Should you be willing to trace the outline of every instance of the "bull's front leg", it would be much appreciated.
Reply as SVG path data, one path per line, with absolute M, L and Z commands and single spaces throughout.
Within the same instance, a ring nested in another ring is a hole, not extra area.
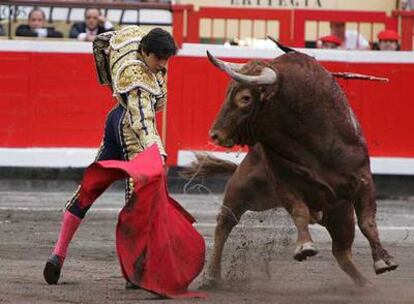
M 297 229 L 298 234 L 297 243 L 294 253 L 294 259 L 300 261 L 306 260 L 307 257 L 310 257 L 315 255 L 319 252 L 314 243 L 309 232 L 309 226 L 311 219 L 311 217 L 308 206 L 302 201 L 293 199 L 289 201 L 285 207 L 287 211 L 291 214 L 293 221 Z
M 203 287 L 213 287 L 221 283 L 221 266 L 223 249 L 226 241 L 233 228 L 237 225 L 243 212 L 236 213 L 226 205 L 223 205 L 220 212 L 217 217 L 217 225 L 215 229 L 213 252 L 210 261 L 207 271 L 206 277 L 206 281 Z
M 391 255 L 384 249 L 380 241 L 379 234 L 375 219 L 376 211 L 375 190 L 371 174 L 369 172 L 365 172 L 361 178 L 361 188 L 359 196 L 355 203 L 355 209 L 358 220 L 358 224 L 361 231 L 368 240 L 370 244 L 376 274 L 380 274 L 389 271 L 395 270 L 398 266 Z
M 332 252 L 342 270 L 349 275 L 356 285 L 363 287 L 372 286 L 369 280 L 359 271 L 352 258 L 352 245 L 354 240 L 355 230 L 354 210 L 352 204 L 346 201 L 343 201 L 336 204 L 336 207 L 328 212 L 325 225 L 332 239 Z

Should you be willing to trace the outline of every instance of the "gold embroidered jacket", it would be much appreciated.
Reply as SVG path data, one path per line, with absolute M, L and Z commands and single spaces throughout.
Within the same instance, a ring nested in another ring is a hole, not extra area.
M 114 95 L 120 104 L 125 107 L 127 111 L 125 119 L 122 123 L 122 127 L 125 135 L 125 143 L 130 149 L 131 157 L 145 149 L 152 144 L 157 144 L 162 155 L 167 156 L 159 135 L 156 128 L 155 113 L 163 109 L 166 103 L 167 91 L 164 72 L 152 73 L 146 65 L 138 50 L 141 39 L 146 33 L 141 30 L 138 26 L 129 26 L 118 31 L 101 34 L 94 42 L 94 51 L 99 80 L 102 84 L 111 85 Z

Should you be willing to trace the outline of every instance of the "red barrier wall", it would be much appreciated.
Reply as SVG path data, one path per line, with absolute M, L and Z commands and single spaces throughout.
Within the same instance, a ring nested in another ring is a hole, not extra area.
M 100 144 L 106 115 L 115 104 L 110 88 L 98 85 L 93 58 L 92 54 L 17 52 L 0 52 L 0 147 L 96 147 Z M 162 120 L 158 116 L 158 124 L 161 128 Z
M 89 54 L 68 54 L 46 53 L 12 52 L 0 52 L 0 145 L 5 147 L 95 147 L 99 145 L 102 133 L 104 119 L 107 111 L 112 107 L 113 103 L 109 89 L 99 86 L 96 79 L 93 57 Z

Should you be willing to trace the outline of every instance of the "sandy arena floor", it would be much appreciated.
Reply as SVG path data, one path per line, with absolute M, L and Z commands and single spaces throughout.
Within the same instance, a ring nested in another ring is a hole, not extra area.
M 361 270 L 375 283 L 375 288 L 365 289 L 355 287 L 348 277 L 339 269 L 330 251 L 330 241 L 327 232 L 320 227 L 312 227 L 311 232 L 320 250 L 318 255 L 304 262 L 297 262 L 292 259 L 296 234 L 289 217 L 283 210 L 247 214 L 242 220 L 240 226 L 233 231 L 225 248 L 223 271 L 226 283 L 224 288 L 210 291 L 208 300 L 184 300 L 189 303 L 358 303 L 414 303 L 414 201 L 384 200 L 378 202 L 379 209 L 377 218 L 383 243 L 401 266 L 395 271 L 378 276 L 374 274 L 368 243 L 358 231 L 354 245 L 354 257 Z M 0 303 L 175 303 L 184 301 L 162 300 L 145 291 L 125 290 L 114 246 L 114 232 L 118 212 L 122 204 L 122 193 L 109 192 L 96 202 L 72 242 L 59 285 L 49 287 L 43 280 L 42 273 L 45 261 L 51 252 L 59 230 L 62 206 L 71 192 L 31 191 L 0 191 Z M 174 195 L 198 220 L 197 227 L 206 239 L 210 255 L 216 214 L 220 197 L 209 195 Z M 203 274 L 192 284 L 192 289 L 197 289 L 203 282 Z

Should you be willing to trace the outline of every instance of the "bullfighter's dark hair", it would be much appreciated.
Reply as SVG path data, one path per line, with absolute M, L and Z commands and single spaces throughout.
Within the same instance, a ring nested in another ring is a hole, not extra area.
M 139 51 L 144 52 L 147 54 L 153 53 L 157 57 L 161 59 L 167 59 L 177 53 L 177 47 L 173 38 L 170 33 L 160 28 L 154 28 L 146 35 L 145 35 L 140 42 Z

